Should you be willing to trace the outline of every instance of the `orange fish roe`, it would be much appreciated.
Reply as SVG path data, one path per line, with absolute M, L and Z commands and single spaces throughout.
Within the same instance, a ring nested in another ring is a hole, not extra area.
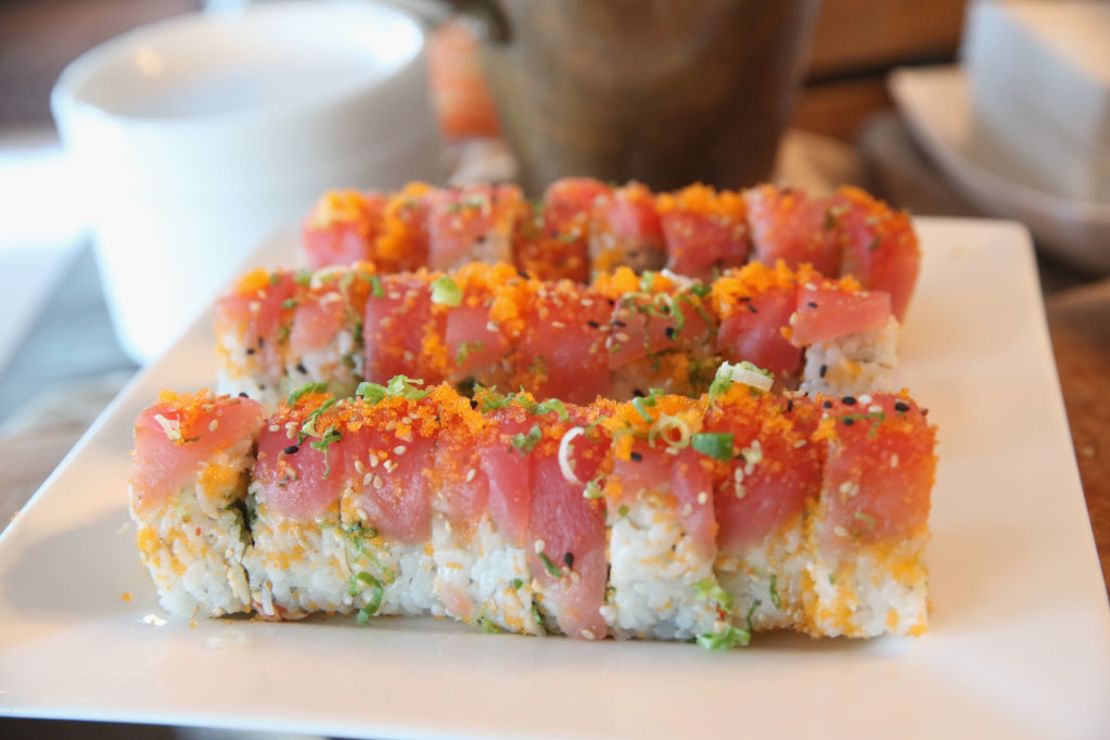
M 418 205 L 433 190 L 430 185 L 420 182 L 412 182 L 405 185 L 403 189 L 390 197 L 384 210 L 382 232 L 373 245 L 373 257 L 385 270 L 411 269 L 419 265 L 412 263 L 414 257 L 422 258 L 421 250 L 414 241 L 417 236 L 416 230 L 412 226 L 408 217 Z
M 882 201 L 875 198 L 860 188 L 852 186 L 842 186 L 838 191 L 838 195 L 866 211 L 868 223 L 873 227 L 878 241 L 877 248 L 881 249 L 901 242 L 901 248 L 907 248 L 916 253 L 920 253 L 918 241 L 910 216 L 906 212 L 893 209 Z
M 322 196 L 309 214 L 309 223 L 314 228 L 324 229 L 336 224 L 347 223 L 355 224 L 361 227 L 360 231 L 367 231 L 371 213 L 364 195 L 357 190 L 331 190 Z
M 165 408 L 158 409 L 155 419 L 162 427 L 168 439 L 179 445 L 194 441 L 209 431 L 215 431 L 211 427 L 214 421 L 218 426 L 218 419 L 224 405 L 234 405 L 240 402 L 238 398 L 215 397 L 209 389 L 203 389 L 195 393 L 177 393 L 166 389 L 160 392 L 157 403 Z
M 722 217 L 742 222 L 747 218 L 747 205 L 742 193 L 728 190 L 716 191 L 711 187 L 698 183 L 686 187 L 674 193 L 660 193 L 656 199 L 656 209 L 661 216 L 674 211 L 684 211 L 698 214 Z
M 804 264 L 793 270 L 779 259 L 773 267 L 757 262 L 750 263 L 741 268 L 730 270 L 711 284 L 710 302 L 719 317 L 724 319 L 743 309 L 743 299 L 754 297 L 771 290 L 810 284 L 848 292 L 860 291 L 860 283 L 850 276 L 834 279 L 825 278 L 808 264 Z
M 234 284 L 231 292 L 238 295 L 252 294 L 264 290 L 267 286 L 271 285 L 272 279 L 271 272 L 264 268 L 257 268 L 246 273 L 239 278 Z
M 630 402 L 613 405 L 602 423 L 611 435 L 613 440 L 612 451 L 615 458 L 629 461 L 635 439 L 647 439 L 650 443 L 654 436 L 661 433 L 664 425 L 676 422 L 684 425 L 689 434 L 696 434 L 702 430 L 708 403 L 704 397 L 697 399 L 673 395 L 641 397 Z

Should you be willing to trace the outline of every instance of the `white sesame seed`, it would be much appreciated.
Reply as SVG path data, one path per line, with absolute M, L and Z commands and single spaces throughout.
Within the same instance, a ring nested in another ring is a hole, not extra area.
M 398 467 L 397 463 L 391 460 L 387 460 L 383 465 L 383 466 L 387 473 L 391 473 Z
M 844 538 L 848 537 L 848 532 L 842 525 L 838 525 L 834 527 L 834 534 L 839 537 L 844 537 Z
M 373 487 L 377 490 L 381 490 L 384 486 L 384 482 L 382 478 L 378 475 L 374 475 L 372 482 Z
M 545 544 L 542 539 L 539 539 L 534 542 L 534 550 L 536 554 L 540 554 L 544 550 Z
M 683 507 L 681 511 L 681 515 L 685 517 L 691 515 L 693 511 L 693 507 L 690 503 L 686 503 Z
M 354 462 L 354 467 L 357 473 L 363 474 L 365 469 L 361 461 L 357 459 Z
M 866 405 L 870 403 L 873 397 L 869 394 L 864 394 L 860 396 L 857 399 L 861 404 Z
M 551 325 L 555 328 L 561 329 L 566 327 L 565 323 L 561 321 L 553 321 Z
M 795 449 L 803 447 L 807 444 L 807 440 L 803 439 L 801 439 L 796 441 L 793 445 Z
M 219 419 L 213 419 L 208 426 L 208 431 L 216 431 L 219 425 Z
M 466 482 L 471 482 L 475 478 L 476 474 L 476 469 L 470 468 L 467 472 L 465 478 Z
M 375 468 L 378 466 L 379 462 L 375 454 L 371 453 L 368 457 L 368 460 L 371 468 Z
M 403 445 L 399 445 L 393 448 L 393 452 L 397 455 L 404 455 L 408 449 Z
M 629 335 L 623 332 L 620 332 L 615 335 L 616 340 L 620 342 L 629 342 Z
M 596 638 L 594 633 L 588 629 L 583 629 L 580 633 L 582 637 L 588 640 L 595 640 Z
M 890 458 L 890 468 L 897 468 L 899 464 L 899 457 L 897 453 L 893 453 Z
M 877 405 L 872 405 L 867 408 L 870 413 L 881 413 L 883 410 L 882 406 L 875 404 Z
M 268 428 L 270 432 L 277 432 L 280 428 L 280 426 L 276 424 L 271 424 Z
M 844 482 L 838 487 L 841 494 L 847 497 L 854 497 L 859 493 L 860 487 L 857 481 L 849 480 Z
M 362 482 L 364 486 L 370 485 L 373 478 L 373 474 L 367 473 L 362 477 Z
M 705 505 L 709 499 L 708 493 L 703 491 L 698 494 L 697 500 L 700 505 Z

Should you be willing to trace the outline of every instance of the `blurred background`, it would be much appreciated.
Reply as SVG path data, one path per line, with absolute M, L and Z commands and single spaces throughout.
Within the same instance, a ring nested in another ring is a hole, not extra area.
M 857 183 L 917 215 L 1012 217 L 1033 230 L 1054 347 L 1104 573 L 1110 562 L 1110 306 L 1110 136 L 1110 3 L 1069 0 L 802 0 L 776 5 L 777 18 L 727 16 L 718 26 L 719 48 L 705 16 L 675 11 L 605 33 L 635 2 L 545 4 L 545 13 L 520 3 L 400 1 L 428 30 L 426 91 L 444 147 L 433 152 L 444 180 L 519 179 L 532 190 L 563 170 L 617 177 L 639 177 L 658 187 L 673 186 L 674 171 L 622 150 L 622 168 L 605 159 L 610 141 L 592 140 L 588 131 L 561 138 L 551 132 L 582 126 L 582 118 L 616 131 L 630 119 L 656 152 L 672 143 L 671 132 L 695 125 L 690 106 L 712 105 L 733 123 L 718 139 L 732 143 L 710 151 L 676 149 L 674 161 L 699 163 L 704 174 L 676 176 L 736 186 L 767 178 L 825 193 L 843 183 Z M 94 185 L 78 176 L 60 141 L 51 112 L 51 90 L 66 65 L 93 47 L 141 25 L 186 14 L 237 12 L 242 0 L 0 0 L 0 291 L 7 303 L 0 325 L 0 530 L 139 367 L 143 354 L 120 342 L 88 232 L 97 210 Z M 724 91 L 699 102 L 697 93 L 677 101 L 676 117 L 653 139 L 652 126 L 634 106 L 597 106 L 573 93 L 593 83 L 624 91 L 649 64 L 663 65 L 667 56 L 652 53 L 662 40 L 687 43 L 675 69 L 690 76 L 649 92 L 666 105 L 677 92 L 718 86 Z M 549 55 L 564 55 L 580 76 L 553 74 Z M 304 212 L 296 208 L 266 224 L 266 231 L 295 224 Z M 34 734 L 36 723 L 8 723 L 10 730 Z M 703 50 L 705 62 L 689 63 Z

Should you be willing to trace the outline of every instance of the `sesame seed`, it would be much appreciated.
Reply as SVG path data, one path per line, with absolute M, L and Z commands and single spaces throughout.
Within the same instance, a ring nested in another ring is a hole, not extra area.
M 901 401 L 897 401 L 894 405 L 895 411 L 902 413 L 906 412 L 910 409 L 909 405 Z
M 820 366 L 819 375 L 822 379 L 823 378 L 825 377 L 828 369 L 827 365 L 823 364 Z
M 842 403 L 849 406 L 855 405 L 857 401 L 854 397 L 850 396 L 845 396 L 841 398 Z
M 899 463 L 899 457 L 897 453 L 893 453 L 890 458 L 890 466 L 892 469 L 898 467 Z
M 874 404 L 868 407 L 868 412 L 876 414 L 881 413 L 883 410 L 881 406 L 877 404 Z
M 283 452 L 287 455 L 291 455 L 297 453 L 299 450 L 299 445 L 291 445 L 284 448 Z
M 853 497 L 858 495 L 860 488 L 858 482 L 849 480 L 841 484 L 839 488 L 840 493 L 847 497 Z
M 537 555 L 543 552 L 545 548 L 545 542 L 541 539 L 539 539 L 534 542 L 534 550 Z
M 362 477 L 362 482 L 364 486 L 370 485 L 374 477 L 372 473 L 367 473 Z
M 403 445 L 399 445 L 393 448 L 394 454 L 399 455 L 404 455 L 408 449 Z
M 834 534 L 839 537 L 844 537 L 844 538 L 848 537 L 848 533 L 846 529 L 841 525 L 834 526 Z
M 615 336 L 616 340 L 619 342 L 625 343 L 629 341 L 630 338 L 628 334 L 623 332 L 618 332 Z
M 870 394 L 865 394 L 858 397 L 858 401 L 862 404 L 868 404 L 871 402 L 872 398 Z
M 707 502 L 709 497 L 707 492 L 700 492 L 697 497 L 697 500 L 700 505 L 705 505 Z
M 467 483 L 473 481 L 476 475 L 476 469 L 470 468 L 467 472 L 465 479 Z
M 593 632 L 588 629 L 584 629 L 580 631 L 581 636 L 588 640 L 595 640 L 596 638 Z
M 631 460 L 635 462 L 640 462 L 643 458 L 642 454 L 638 452 L 631 452 L 630 455 Z
M 384 486 L 384 482 L 382 478 L 378 475 L 374 475 L 372 482 L 373 487 L 377 490 L 381 490 Z
M 685 517 L 691 515 L 693 511 L 693 507 L 690 503 L 686 503 L 683 507 L 681 511 L 681 515 Z
M 219 419 L 213 419 L 208 426 L 208 430 L 213 432 L 217 430 L 219 425 Z
M 572 568 L 573 566 L 574 558 L 573 553 L 569 552 L 564 553 L 564 562 L 567 568 Z

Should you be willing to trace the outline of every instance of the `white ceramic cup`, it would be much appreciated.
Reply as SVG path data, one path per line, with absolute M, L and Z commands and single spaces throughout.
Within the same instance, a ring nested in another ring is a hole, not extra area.
M 437 182 L 441 178 L 440 141 L 427 87 L 424 31 L 411 17 L 392 7 L 368 0 L 311 0 L 253 5 L 240 12 L 184 16 L 139 29 L 85 53 L 64 71 L 52 92 L 52 109 L 84 195 L 113 322 L 124 349 L 139 362 L 149 361 L 167 347 L 228 281 L 247 254 L 270 230 L 299 220 L 323 190 L 335 187 L 394 189 L 412 178 Z

